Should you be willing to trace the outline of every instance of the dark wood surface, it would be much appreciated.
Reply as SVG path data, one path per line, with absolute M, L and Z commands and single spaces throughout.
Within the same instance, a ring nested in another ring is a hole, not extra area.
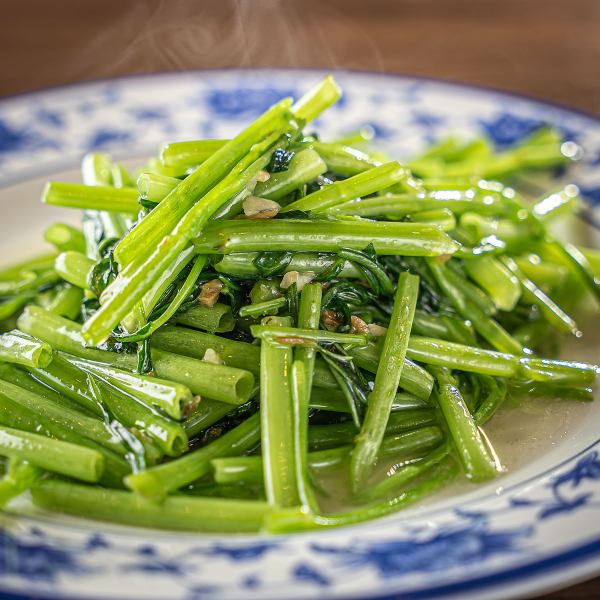
M 128 74 L 196 68 L 272 66 L 362 69 L 420 75 L 464 81 L 532 95 L 600 114 L 600 0 L 163 0 L 103 0 L 99 2 L 80 0 L 2 0 L 0 7 L 0 96 L 71 82 Z M 600 578 L 541 597 L 551 600 L 600 599 Z M 589 524 L 599 530 L 600 524 Z

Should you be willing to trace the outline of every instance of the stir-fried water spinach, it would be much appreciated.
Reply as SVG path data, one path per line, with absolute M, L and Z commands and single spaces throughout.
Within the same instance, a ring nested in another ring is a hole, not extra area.
M 83 209 L 82 229 L 59 223 L 49 227 L 44 236 L 54 251 L 0 270 L 0 454 L 9 460 L 0 495 L 3 504 L 30 488 L 34 504 L 55 511 L 137 525 L 195 531 L 282 532 L 349 524 L 388 514 L 424 497 L 455 478 L 484 482 L 500 475 L 503 465 L 483 429 L 508 397 L 554 396 L 590 401 L 598 367 L 548 356 L 549 339 L 582 334 L 575 320 L 580 299 L 600 299 L 600 253 L 557 239 L 551 227 L 553 219 L 578 212 L 577 190 L 573 184 L 533 199 L 520 191 L 520 180 L 567 166 L 562 135 L 544 127 L 509 150 L 498 151 L 484 138 L 464 143 L 452 138 L 441 140 L 407 163 L 386 160 L 359 136 L 326 142 L 313 133 L 311 122 L 340 98 L 341 92 L 331 76 L 299 100 L 283 99 L 232 139 L 171 142 L 135 176 L 105 154 L 90 154 L 83 161 L 83 184 L 50 182 L 41 197 L 46 204 Z

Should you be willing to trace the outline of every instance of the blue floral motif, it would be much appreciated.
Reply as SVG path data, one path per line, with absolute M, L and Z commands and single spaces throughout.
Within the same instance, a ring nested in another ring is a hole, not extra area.
M 81 565 L 77 554 L 65 548 L 60 548 L 46 541 L 39 539 L 30 542 L 22 539 L 5 530 L 0 530 L 0 576 L 12 575 L 35 581 L 53 581 L 61 574 L 81 575 L 90 571 L 90 569 Z
M 325 575 L 318 569 L 314 566 L 304 562 L 295 565 L 292 573 L 293 577 L 296 581 L 313 583 L 321 587 L 327 587 L 331 585 L 330 578 Z
M 105 129 L 99 129 L 92 135 L 87 144 L 87 148 L 90 150 L 96 150 L 105 148 L 109 146 L 113 146 L 119 143 L 124 143 L 131 140 L 131 133 L 124 131 Z
M 586 187 L 580 186 L 580 191 L 582 195 L 594 205 L 600 205 L 600 186 L 596 187 Z
M 54 128 L 60 129 L 65 126 L 65 121 L 63 115 L 59 112 L 55 110 L 51 110 L 46 108 L 41 108 L 35 112 L 35 118 L 40 122 L 50 126 Z
M 46 138 L 37 132 L 27 128 L 20 128 L 10 125 L 6 120 L 0 119 L 0 154 L 5 154 L 32 150 L 47 147 L 57 147 L 56 143 L 51 140 Z
M 341 548 L 316 544 L 312 546 L 316 552 L 335 555 L 341 564 L 352 569 L 372 567 L 384 578 L 396 577 L 403 574 L 414 572 L 431 572 L 481 562 L 499 554 L 508 554 L 522 551 L 521 540 L 534 532 L 531 528 L 494 530 L 490 528 L 487 518 L 474 514 L 471 522 L 438 530 L 433 536 L 423 539 L 411 537 L 382 542 L 367 543 L 358 541 L 351 546 Z
M 525 138 L 544 125 L 542 121 L 536 119 L 521 117 L 508 112 L 501 112 L 495 119 L 488 121 L 480 120 L 479 123 L 485 131 L 490 139 L 498 146 L 506 146 L 514 144 Z
M 228 118 L 245 118 L 258 116 L 275 103 L 285 97 L 290 96 L 294 97 L 298 94 L 293 89 L 280 89 L 268 87 L 264 88 L 245 88 L 241 87 L 232 89 L 212 89 L 206 95 L 202 94 L 202 100 L 205 101 L 215 115 Z
M 259 559 L 265 556 L 268 552 L 280 548 L 281 544 L 274 542 L 257 542 L 259 543 L 236 546 L 225 544 L 217 544 L 211 547 L 208 552 L 213 556 L 223 556 L 235 562 L 244 561 L 251 561 Z

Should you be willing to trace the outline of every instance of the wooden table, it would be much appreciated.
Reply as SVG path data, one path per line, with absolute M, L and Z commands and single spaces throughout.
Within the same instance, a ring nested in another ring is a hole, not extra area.
M 2 0 L 0 23 L 0 96 L 64 83 L 118 75 L 180 69 L 251 66 L 278 66 L 362 69 L 420 75 L 466 81 L 545 98 L 600 115 L 600 0 L 173 0 L 103 1 L 61 0 Z M 600 598 L 600 579 L 543 597 L 554 600 Z

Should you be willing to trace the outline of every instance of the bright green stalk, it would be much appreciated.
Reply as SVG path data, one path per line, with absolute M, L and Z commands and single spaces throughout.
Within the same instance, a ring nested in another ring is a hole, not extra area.
M 53 268 L 54 262 L 55 254 L 51 253 L 24 260 L 14 264 L 0 268 L 0 282 L 19 280 L 26 276 L 33 278 L 36 274 Z
M 382 443 L 379 454 L 379 458 L 393 458 L 397 460 L 412 458 L 428 452 L 442 442 L 443 436 L 439 427 L 430 426 L 385 437 Z M 261 456 L 241 456 L 239 457 L 220 458 L 211 461 L 215 481 L 222 484 L 233 483 L 242 483 L 246 484 L 263 483 L 263 465 Z M 341 446 L 307 453 L 308 466 L 313 473 L 342 466 L 350 458 L 353 447 L 349 444 Z
M 504 212 L 503 198 L 500 193 L 484 190 L 470 189 L 466 190 L 439 190 L 431 191 L 426 194 L 416 194 L 382 195 L 345 203 L 335 207 L 331 212 L 338 215 L 350 215 L 366 217 L 387 217 L 391 219 L 401 219 L 416 212 L 445 209 L 449 210 L 456 215 L 460 215 L 468 211 L 477 211 L 477 213 L 493 215 Z
M 261 251 L 268 247 L 270 251 L 327 252 L 337 252 L 345 248 L 362 250 L 371 243 L 379 255 L 434 256 L 452 254 L 458 250 L 458 244 L 436 226 L 418 223 L 411 223 L 329 220 L 272 219 L 263 221 L 239 220 L 214 222 L 194 242 L 197 253 L 220 254 Z
M 137 495 L 128 492 L 103 489 L 73 484 L 49 479 L 34 487 L 32 496 L 34 504 L 46 509 L 82 517 L 138 526 L 165 529 L 203 532 L 244 533 L 258 532 L 269 509 L 265 502 L 236 500 L 220 498 L 206 498 L 178 495 L 169 497 L 161 504 L 151 503 Z
M 85 290 L 89 289 L 90 285 L 90 277 L 96 263 L 80 252 L 72 251 L 67 251 L 57 255 L 55 263 L 55 271 L 61 278 L 75 286 Z
M 380 161 L 375 160 L 364 152 L 346 145 L 311 141 L 308 146 L 314 149 L 325 162 L 328 170 L 344 177 L 351 177 L 380 165 Z
M 195 394 L 234 404 L 240 404 L 248 400 L 254 387 L 254 378 L 251 372 L 226 365 L 219 365 L 155 349 L 151 351 L 154 370 L 157 376 L 177 382 L 186 386 Z M 66 319 L 51 314 L 38 307 L 30 306 L 21 315 L 18 322 L 21 330 L 27 332 L 35 331 L 44 340 L 56 349 L 90 360 L 110 365 L 119 368 L 134 371 L 137 365 L 137 356 L 126 353 L 117 353 L 85 347 L 81 333 L 81 326 Z M 155 333 L 154 337 L 158 336 L 160 331 Z M 222 356 L 217 348 L 213 348 Z M 236 364 L 245 364 L 241 361 Z
M 579 334 L 578 328 L 576 322 L 564 311 L 532 281 L 526 277 L 514 260 L 507 256 L 500 257 L 500 259 L 505 267 L 515 276 L 526 292 L 526 300 L 530 301 L 540 307 L 540 309 L 546 320 L 557 329 L 566 333 Z
M 437 226 L 444 231 L 451 231 L 455 229 L 457 224 L 455 216 L 449 209 L 442 208 L 438 209 L 426 210 L 412 213 L 409 220 L 418 223 L 426 223 Z
M 18 404 L 4 394 L 0 392 L 0 423 L 9 427 L 60 440 L 80 446 L 84 446 L 101 453 L 104 459 L 105 469 L 100 481 L 104 485 L 115 487 L 122 487 L 122 479 L 127 473 L 131 472 L 131 468 L 122 457 L 93 441 L 87 436 L 81 435 L 72 430 L 70 426 L 66 426 L 50 419 L 44 419 L 40 417 L 40 413 L 32 410 L 23 404 Z
M 102 474 L 104 467 L 103 455 L 89 448 L 62 441 L 50 439 L 44 436 L 26 432 L 6 427 L 0 427 L 0 454 L 17 458 L 28 461 L 41 468 L 77 479 L 89 482 L 97 482 Z
M 433 467 L 429 472 L 428 477 L 416 485 L 402 492 L 396 497 L 380 502 L 368 505 L 349 512 L 326 515 L 318 515 L 308 514 L 298 509 L 291 509 L 274 511 L 266 517 L 265 526 L 270 533 L 288 533 L 297 531 L 346 526 L 385 516 L 395 512 L 415 502 L 432 493 L 450 480 L 455 477 L 458 470 L 455 462 L 447 460 Z
M 31 371 L 34 377 L 100 416 L 111 415 L 126 427 L 132 427 L 146 434 L 165 455 L 176 456 L 184 452 L 187 446 L 187 438 L 181 425 L 147 407 L 133 396 L 124 393 L 90 370 L 89 362 L 64 354 L 56 357 L 48 367 Z
M 51 182 L 46 185 L 42 195 L 42 202 L 48 205 L 82 209 L 124 213 L 135 215 L 139 212 L 140 206 L 137 201 L 138 191 L 132 188 L 116 188 L 105 186 L 94 186 L 81 184 L 57 182 Z
M 183 284 L 169 305 L 160 316 L 153 320 L 148 322 L 135 332 L 120 338 L 125 341 L 139 341 L 151 336 L 157 330 L 169 321 L 179 309 L 181 305 L 185 302 L 192 291 L 200 274 L 206 263 L 206 256 L 197 256 L 191 269 Z
M 288 299 L 284 297 L 280 297 L 264 301 L 265 302 L 254 303 L 241 307 L 239 311 L 239 317 L 256 317 L 266 315 L 276 315 L 280 309 L 288 305 Z
M 316 352 L 313 347 L 298 347 L 295 351 L 295 360 L 292 366 L 291 379 L 292 396 L 294 416 L 294 433 L 296 474 L 299 496 L 303 505 L 312 510 L 318 510 L 318 506 L 308 471 L 308 443 L 309 409 L 313 382 Z M 318 284 L 306 284 L 302 290 L 300 300 L 298 315 L 298 327 L 304 329 L 319 329 L 322 295 L 322 285 Z
M 215 351 L 227 366 L 242 368 L 256 375 L 260 375 L 260 347 L 251 344 L 181 327 L 167 326 L 154 333 L 152 341 L 154 347 L 195 358 L 202 359 L 207 349 L 211 349 Z M 314 386 L 329 388 L 337 388 L 337 384 L 331 375 L 327 366 L 323 361 L 317 360 L 315 367 L 314 380 Z
M 0 507 L 4 507 L 8 501 L 31 488 L 34 483 L 43 475 L 43 471 L 29 462 L 14 457 L 9 460 L 7 472 L 0 481 Z
M 52 395 L 58 395 L 50 389 L 40 394 L 38 390 L 34 391 L 21 386 L 18 375 L 16 379 L 8 375 L 0 374 L 4 377 L 0 381 L 0 393 L 20 407 L 35 413 L 38 424 L 42 427 L 56 425 L 63 427 L 80 436 L 87 438 L 120 455 L 124 455 L 126 450 L 121 441 L 103 421 L 64 404 L 64 400 L 59 404 L 54 401 Z M 43 389 L 44 386 L 33 380 L 34 386 L 28 386 L 32 389 L 36 384 Z
M 286 99 L 275 105 L 237 136 L 219 149 L 196 169 L 192 174 L 185 179 L 145 218 L 122 239 L 115 249 L 115 258 L 123 267 L 134 262 L 139 264 L 149 257 L 164 237 L 171 234 L 181 219 L 202 197 L 231 171 L 240 160 L 251 151 L 252 147 L 274 132 L 278 135 L 285 133 L 290 127 L 290 100 Z M 220 204 L 234 194 L 230 194 L 219 203 Z
M 261 276 L 253 261 L 258 256 L 258 252 L 245 252 L 225 255 L 213 266 L 217 271 L 238 277 L 245 278 L 253 278 Z M 329 269 L 336 261 L 336 256 L 324 256 L 317 253 L 299 253 L 294 254 L 290 262 L 284 272 L 296 271 L 301 272 L 313 272 L 318 275 Z M 349 261 L 345 261 L 342 269 L 338 275 L 339 278 L 353 278 L 358 279 L 363 276 L 357 268 Z
M 158 409 L 174 419 L 180 420 L 192 401 L 192 393 L 186 386 L 164 379 L 129 372 L 90 361 L 71 359 L 71 363 L 82 370 L 93 375 L 127 395 L 134 397 L 138 401 L 152 409 Z
M 349 413 L 350 409 L 348 401 L 342 391 L 338 389 L 320 388 L 315 386 L 312 390 L 310 401 L 310 407 L 316 409 L 342 413 Z M 406 392 L 401 392 L 396 394 L 395 398 L 392 404 L 392 412 L 415 409 L 429 408 L 430 404 L 425 400 Z
M 376 460 L 385 432 L 393 401 L 399 384 L 418 296 L 419 278 L 408 273 L 402 273 L 399 278 L 392 314 L 385 338 L 373 389 L 362 426 L 356 440 L 352 458 L 351 475 L 352 486 L 355 491 L 366 482 Z
M 294 428 L 294 412 L 290 376 L 293 360 L 292 348 L 277 345 L 263 338 L 261 342 L 260 364 L 261 368 L 260 403 L 261 435 L 261 448 L 263 459 L 265 490 L 268 502 L 272 505 L 285 507 L 301 505 L 302 500 L 299 493 L 298 478 L 299 469 L 296 463 L 297 458 L 295 451 L 297 444 L 295 438 L 298 433 Z M 290 320 L 282 318 L 282 324 Z
M 441 262 L 433 260 L 427 260 L 429 269 L 438 285 L 456 310 L 464 319 L 471 321 L 477 332 L 498 350 L 515 354 L 523 354 L 523 349 L 520 343 L 516 340 L 501 326 L 494 320 L 488 317 L 466 292 L 465 288 L 461 284 L 461 279 L 457 276 Z
M 81 303 L 83 299 L 83 291 L 78 287 L 68 284 L 64 284 L 57 289 L 55 294 L 46 309 L 53 313 L 67 318 L 73 320 L 79 316 L 81 309 Z
M 201 398 L 198 403 L 197 407 L 191 411 L 182 424 L 185 431 L 189 439 L 191 439 L 207 428 L 214 424 L 231 412 L 237 408 L 233 405 L 213 400 L 206 398 Z
M 398 162 L 390 162 L 378 166 L 347 179 L 338 181 L 323 187 L 319 190 L 285 206 L 281 212 L 283 213 L 296 210 L 315 212 L 322 212 L 350 200 L 376 192 L 387 188 L 406 179 L 407 173 Z
M 294 155 L 285 171 L 270 174 L 269 179 L 265 182 L 259 182 L 256 186 L 253 193 L 256 196 L 262 197 L 274 200 L 278 200 L 284 197 L 291 192 L 312 181 L 320 175 L 326 172 L 327 166 L 320 156 L 313 150 L 307 149 L 301 151 Z
M 160 160 L 162 164 L 168 167 L 174 168 L 179 172 L 184 173 L 189 169 L 198 166 L 209 158 L 229 142 L 228 140 L 210 139 L 205 140 L 196 140 L 176 142 L 166 144 L 161 148 L 160 155 Z
M 34 299 L 35 294 L 28 292 L 26 292 L 19 295 L 0 300 L 0 322 L 9 318 L 20 310 L 24 306 Z
M 465 260 L 464 265 L 466 272 L 473 281 L 489 294 L 497 308 L 504 311 L 511 311 L 516 305 L 521 295 L 521 286 L 516 276 L 498 259 L 492 256 L 482 256 L 472 260 Z
M 545 261 L 541 261 L 537 255 L 524 255 L 514 259 L 518 266 L 527 278 L 531 279 L 534 283 L 545 290 L 559 287 L 565 283 L 569 274 L 569 270 L 565 265 L 553 262 Z
M 137 183 L 137 189 L 141 198 L 155 203 L 159 203 L 181 183 L 180 179 L 159 174 L 153 173 L 142 173 L 138 176 Z
M 436 395 L 439 406 L 444 417 L 467 476 L 471 481 L 481 481 L 495 477 L 502 468 L 496 463 L 492 448 L 487 444 L 482 432 L 477 426 L 463 399 L 457 386 L 449 371 L 443 368 L 431 368 L 437 378 Z
M 5 362 L 17 364 L 29 367 L 45 367 L 52 361 L 52 349 L 50 345 L 27 334 L 17 330 L 14 330 L 0 335 L 0 362 Z
M 505 400 L 507 393 L 507 384 L 505 380 L 492 378 L 486 378 L 487 390 L 487 394 L 475 412 L 474 417 L 475 423 L 480 427 L 486 424 L 492 417 Z
M 438 338 L 468 345 L 474 345 L 476 341 L 475 335 L 471 324 L 458 318 L 453 317 L 446 315 L 435 315 L 416 309 L 412 329 L 414 334 L 426 337 Z
M 400 376 L 400 386 L 405 390 L 424 400 L 429 399 L 433 385 L 433 379 L 431 375 L 421 367 L 406 358 Z M 352 357 L 356 365 L 372 373 L 376 373 L 378 369 L 381 346 L 374 343 L 370 343 L 363 347 L 346 349 L 347 353 Z
M 353 442 L 360 430 L 356 426 L 352 420 L 339 423 L 320 425 L 311 425 L 308 432 L 309 445 L 310 451 L 326 449 Z M 388 435 L 413 430 L 436 423 L 436 415 L 430 408 L 422 409 L 406 410 L 390 413 L 384 431 Z
M 229 305 L 218 303 L 211 307 L 198 304 L 191 307 L 173 317 L 173 322 L 197 329 L 201 329 L 210 333 L 220 333 L 229 332 L 233 330 L 235 326 L 235 321 Z M 240 316 L 244 316 L 240 308 Z
M 391 496 L 401 494 L 408 484 L 424 474 L 433 466 L 437 464 L 441 461 L 448 455 L 450 450 L 449 445 L 445 445 L 433 451 L 428 455 L 417 461 L 403 466 L 397 469 L 390 475 L 372 487 L 366 488 L 359 496 L 362 501 L 373 501 L 382 500 Z
M 59 252 L 63 252 L 71 250 L 76 251 L 81 253 L 85 253 L 86 249 L 85 237 L 80 230 L 68 224 L 60 223 L 56 223 L 49 226 L 44 233 L 44 239 L 55 247 Z
M 338 333 L 331 331 L 280 326 L 264 325 L 252 325 L 251 332 L 254 337 L 272 343 L 286 345 L 314 345 L 318 343 L 331 343 L 346 344 L 352 346 L 364 346 L 367 341 L 365 335 L 357 334 Z
M 126 478 L 126 486 L 148 499 L 162 499 L 168 494 L 200 478 L 210 471 L 210 461 L 214 458 L 242 454 L 256 445 L 260 438 L 260 424 L 259 415 L 255 414 L 239 425 L 216 440 L 177 459 L 171 461 L 131 475 Z
M 294 103 L 291 110 L 297 118 L 306 122 L 312 121 L 328 108 L 339 100 L 342 94 L 341 90 L 331 75 L 322 79 L 321 83 L 310 90 Z

